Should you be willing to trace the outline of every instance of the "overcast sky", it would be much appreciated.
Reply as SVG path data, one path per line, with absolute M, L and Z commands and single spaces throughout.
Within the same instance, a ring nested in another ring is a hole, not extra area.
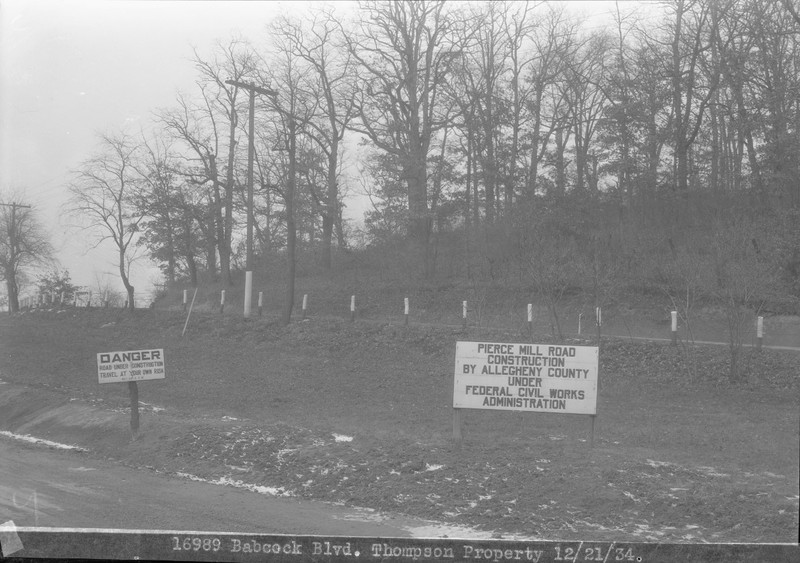
M 264 43 L 266 24 L 278 14 L 302 12 L 311 2 L 209 1 L 178 1 L 0 0 L 0 193 L 17 195 L 21 202 L 33 205 L 46 228 L 50 231 L 62 266 L 69 269 L 74 283 L 96 287 L 100 278 L 117 279 L 113 251 L 90 248 L 89 238 L 69 228 L 69 219 L 61 212 L 67 200 L 66 187 L 70 180 L 70 173 L 96 150 L 98 132 L 148 128 L 152 110 L 172 106 L 179 89 L 191 94 L 196 74 L 189 60 L 194 45 L 202 52 L 208 52 L 216 40 L 225 40 L 238 33 L 257 45 Z M 598 21 L 613 8 L 614 2 L 572 2 L 570 7 L 583 14 L 596 13 Z M 134 272 L 134 285 L 143 289 L 156 277 L 156 270 L 142 266 Z

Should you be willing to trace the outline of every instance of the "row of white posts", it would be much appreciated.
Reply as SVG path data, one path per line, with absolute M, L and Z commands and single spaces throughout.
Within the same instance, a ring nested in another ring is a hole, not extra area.
M 677 330 L 678 324 L 677 311 L 671 311 L 671 345 L 677 345 Z M 761 349 L 763 342 L 763 316 L 758 316 L 757 321 L 757 349 Z M 404 324 L 408 325 L 409 321 L 410 307 L 409 297 L 404 297 Z M 466 329 L 469 309 L 465 299 L 462 303 L 462 326 Z M 528 303 L 527 308 L 527 321 L 529 329 L 532 333 L 533 315 L 533 304 Z M 350 303 L 350 317 L 353 322 L 356 317 L 356 296 L 351 294 Z M 602 326 L 602 310 L 599 306 L 595 309 L 595 324 L 598 329 Z M 308 295 L 304 293 L 302 301 L 302 318 L 305 319 L 307 314 Z M 258 313 L 261 317 L 263 313 L 263 292 L 258 293 Z M 224 312 L 225 302 L 225 290 L 221 290 L 220 305 L 220 312 Z M 582 334 L 582 320 L 583 316 L 581 312 L 578 316 L 578 335 Z M 188 292 L 184 289 L 183 296 L 184 310 L 187 304 Z
M 763 316 L 758 316 L 756 323 L 756 349 L 761 350 L 763 343 L 763 338 L 764 328 L 763 324 L 764 320 Z M 675 347 L 677 344 L 677 330 L 678 326 L 677 311 L 671 311 L 671 344 Z
M 63 305 L 65 304 L 65 293 L 62 291 L 60 295 L 52 293 L 42 293 L 32 296 L 22 297 L 19 304 L 21 308 L 34 308 L 49 305 L 54 305 L 57 303 Z M 86 295 L 86 307 L 91 307 L 92 291 L 76 291 L 73 295 L 73 306 L 77 307 L 79 299 L 83 301 L 82 297 Z M 104 292 L 102 302 L 106 308 L 109 306 L 108 292 Z M 56 299 L 58 296 L 58 302 Z
M 466 328 L 469 309 L 467 300 L 462 301 L 462 326 Z M 408 297 L 404 297 L 404 324 L 408 326 L 410 311 L 410 301 Z M 356 296 L 351 294 L 350 303 L 350 318 L 353 322 L 356 317 Z M 527 304 L 527 323 L 532 330 L 533 316 L 533 304 Z M 224 309 L 226 304 L 226 290 L 221 290 L 219 304 L 221 313 L 224 313 Z M 302 300 L 302 314 L 304 320 L 307 317 L 308 295 L 304 294 Z M 263 292 L 259 292 L 258 297 L 258 313 L 260 317 L 263 313 Z M 188 302 L 188 290 L 183 289 L 183 308 L 186 310 Z M 597 322 L 600 323 L 600 308 L 597 308 Z M 580 335 L 580 316 L 578 331 Z

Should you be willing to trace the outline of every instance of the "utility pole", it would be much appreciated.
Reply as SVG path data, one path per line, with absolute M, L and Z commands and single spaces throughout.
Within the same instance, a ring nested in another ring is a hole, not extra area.
M 254 84 L 235 80 L 227 80 L 226 84 L 245 89 L 249 91 L 249 120 L 248 143 L 248 168 L 247 185 L 248 189 L 247 202 L 248 211 L 247 218 L 246 268 L 244 306 L 244 317 L 249 318 L 251 314 L 252 304 L 253 244 L 253 225 L 254 221 L 253 212 L 253 176 L 254 154 L 254 125 L 255 93 L 276 98 L 277 92 Z
M 6 280 L 9 304 L 9 312 L 13 313 L 19 310 L 18 290 L 16 278 L 14 271 L 18 253 L 17 246 L 19 245 L 16 221 L 16 208 L 31 208 L 31 206 L 14 202 L 10 203 L 0 203 L 0 206 L 11 207 L 11 216 L 9 225 L 7 225 L 9 250 L 9 262 L 6 267 L 12 271 L 4 272 Z

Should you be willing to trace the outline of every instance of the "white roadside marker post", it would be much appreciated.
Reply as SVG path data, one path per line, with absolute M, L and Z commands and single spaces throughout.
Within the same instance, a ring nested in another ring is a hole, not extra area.
M 527 319 L 529 334 L 532 338 L 533 332 L 532 326 L 533 316 L 533 307 L 531 303 L 527 304 Z
M 404 301 L 404 322 L 405 326 L 408 326 L 409 322 L 409 298 L 405 296 Z
M 225 290 L 221 290 L 220 309 L 220 313 L 224 313 L 225 299 Z
M 355 310 L 356 312 L 355 305 L 355 295 L 352 295 L 351 298 L 350 308 L 351 316 L 351 322 L 354 322 L 355 318 Z
M 676 347 L 677 344 L 677 311 L 671 311 L 671 344 Z
M 183 307 L 183 311 L 185 312 L 187 307 L 188 295 L 188 290 L 184 288 L 183 293 L 183 297 L 182 301 Z
M 260 318 L 263 314 L 263 291 L 260 291 L 258 295 L 258 314 Z
M 759 352 L 762 348 L 763 340 L 763 316 L 759 316 L 757 319 L 757 349 Z
M 248 266 L 248 271 L 245 272 L 245 291 L 243 303 L 243 314 L 244 318 L 250 318 L 251 314 L 252 306 L 252 294 L 253 278 L 253 274 L 252 270 Z
M 467 326 L 467 313 L 468 309 L 467 302 L 466 300 L 462 302 L 462 325 L 465 330 Z
M 302 319 L 304 320 L 306 319 L 307 311 L 307 301 L 308 295 L 304 293 L 302 303 Z

